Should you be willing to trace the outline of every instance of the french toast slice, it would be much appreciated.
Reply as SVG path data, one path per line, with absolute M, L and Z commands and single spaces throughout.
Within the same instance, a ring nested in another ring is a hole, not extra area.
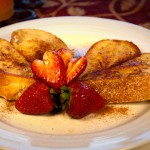
M 140 50 L 132 43 L 125 41 L 121 41 L 117 40 L 118 43 L 123 42 L 123 44 L 118 45 L 115 43 L 113 47 L 118 47 L 114 51 L 118 50 L 116 53 L 111 51 L 113 49 L 107 49 L 111 52 L 107 57 L 103 57 L 109 53 L 104 51 L 104 53 L 101 57 L 101 53 L 97 56 L 98 53 L 94 54 L 95 49 L 90 51 L 93 58 L 87 57 L 88 61 L 92 61 L 95 59 L 99 61 L 102 57 L 104 62 L 103 62 L 100 68 L 98 67 L 93 68 L 93 73 L 86 74 L 85 76 L 80 78 L 80 82 L 81 81 L 93 87 L 104 99 L 106 99 L 107 103 L 119 103 L 128 102 L 143 101 L 149 99 L 149 95 L 143 95 L 147 88 L 149 91 L 150 79 L 149 81 L 150 75 L 147 73 L 149 69 L 150 54 L 142 54 L 141 56 L 131 60 L 130 59 L 140 55 Z M 13 46 L 7 41 L 2 39 L 1 41 L 0 58 L 1 63 L 0 74 L 0 96 L 8 100 L 16 100 L 29 86 L 36 81 L 32 78 L 32 72 L 30 66 L 30 62 L 28 62 L 20 52 L 21 51 L 17 52 Z M 105 43 L 117 42 L 115 40 L 105 40 L 101 42 Z M 114 67 L 113 66 L 120 64 L 126 60 L 130 60 L 121 65 Z M 118 46 L 125 47 L 120 53 Z M 132 92 L 125 93 L 126 89 L 123 88 L 127 87 L 128 92 L 130 88 Z M 110 62 L 108 64 L 105 58 L 110 58 Z M 24 51 L 26 56 L 30 53 Z M 37 56 L 33 54 L 32 59 Z M 87 53 L 87 56 L 90 56 L 90 53 Z M 122 89 L 124 92 L 122 97 Z M 132 94 L 137 92 L 138 90 L 138 94 Z M 111 69 L 105 69 L 111 67 Z M 142 87 L 140 92 L 140 86 Z M 133 95 L 130 98 L 129 95 Z M 32 57 L 32 51 L 31 54 Z M 148 82 L 145 81 L 148 80 Z M 27 40 L 28 42 L 28 37 Z M 138 81 L 143 81 L 141 82 Z
M 147 53 L 141 55 L 141 56 L 126 62 L 121 65 L 107 69 L 101 70 L 102 71 L 99 70 L 95 72 L 93 72 L 79 79 L 81 81 L 88 85 L 94 89 L 105 99 L 107 104 L 114 103 L 119 103 L 134 102 L 145 101 L 150 100 L 150 53 L 145 54 Z
M 134 58 L 140 56 L 141 53 L 138 47 L 133 43 L 128 41 L 120 40 L 116 40 L 104 39 L 106 40 L 101 40 L 93 44 L 89 49 L 86 54 L 87 62 L 87 66 L 85 70 L 81 76 L 85 76 L 84 75 L 92 72 L 96 70 L 99 70 L 109 68 L 113 66 L 119 65 L 120 64 L 126 61 Z
M 13 47 L 10 42 L 6 41 L 8 40 L 2 39 L 0 37 L 0 96 L 6 99 L 7 100 L 14 100 L 18 99 L 21 94 L 33 83 L 36 81 L 32 78 L 33 74 L 31 70 L 30 63 Z
M 3 39 L 0 38 L 0 71 L 1 71 L 13 74 L 20 76 L 27 77 L 31 77 L 33 75 L 31 70 L 30 63 L 17 51 L 16 50 L 7 40 Z M 2 79 L 3 78 L 1 78 L 0 83 Z
M 6 99 L 7 100 L 17 100 L 21 95 L 29 86 L 35 82 L 35 80 L 33 78 L 29 77 L 17 76 L 17 75 L 5 73 L 0 71 L 0 96 Z
M 42 57 L 45 51 L 50 50 L 54 50 L 56 51 L 60 49 L 60 48 L 64 48 L 69 50 L 72 55 L 73 55 L 73 53 L 62 40 L 53 34 L 42 30 L 36 29 L 19 29 L 11 33 L 11 39 L 10 41 L 15 48 L 17 50 L 30 62 L 31 62 L 36 59 L 42 59 Z

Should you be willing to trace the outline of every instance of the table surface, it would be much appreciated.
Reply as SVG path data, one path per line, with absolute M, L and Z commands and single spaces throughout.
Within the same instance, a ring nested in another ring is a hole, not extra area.
M 146 28 L 150 29 L 150 0 L 83 0 L 46 0 L 44 5 L 36 10 L 37 17 L 40 18 L 46 17 L 63 16 L 94 16 L 104 18 L 109 18 L 128 22 L 142 26 Z
M 44 4 L 41 6 L 37 8 L 32 9 L 33 12 L 34 10 L 34 15 L 31 17 L 26 16 L 27 12 L 24 17 L 24 18 L 16 13 L 13 15 L 17 15 L 13 19 L 0 23 L 1 27 L 6 25 L 11 24 L 22 21 L 38 18 L 52 17 L 59 16 L 90 16 L 104 18 L 108 18 L 112 19 L 119 20 L 135 24 L 141 26 L 146 27 L 144 28 L 150 29 L 150 0 L 45 0 Z M 19 7 L 25 9 L 27 9 L 22 5 L 20 0 L 13 0 L 17 3 L 15 3 L 15 6 L 16 12 Z
M 124 21 L 127 22 L 142 26 L 145 28 L 150 29 L 150 0 L 45 0 L 45 3 L 41 6 L 31 10 L 33 10 L 35 14 L 33 18 L 28 17 L 23 20 L 21 19 L 23 18 L 14 19 L 10 21 L 5 21 L 0 23 L 0 27 L 10 24 L 16 23 L 21 21 L 28 20 L 38 18 L 52 17 L 59 16 L 90 16 L 103 18 L 107 18 Z M 150 148 L 150 144 L 147 144 L 147 145 L 136 148 L 133 150 L 149 150 Z M 16 9 L 17 11 L 18 7 L 18 5 Z

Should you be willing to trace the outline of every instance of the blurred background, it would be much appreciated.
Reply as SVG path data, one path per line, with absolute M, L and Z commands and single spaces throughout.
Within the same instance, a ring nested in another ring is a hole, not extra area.
M 60 16 L 90 16 L 120 20 L 128 22 L 142 26 L 148 29 L 150 29 L 150 0 L 0 0 L 0 27 L 1 27 L 19 22 L 38 18 L 42 18 Z M 3 18 L 4 13 L 7 15 Z M 12 5 L 14 9 L 12 11 Z
M 43 18 L 61 16 L 90 16 L 104 18 L 119 20 L 135 24 L 141 26 L 145 28 L 150 29 L 150 0 L 0 0 L 0 27 L 2 27 L 16 23 L 20 22 L 39 18 Z M 149 146 L 148 144 L 146 148 L 145 146 L 145 150 L 149 150 Z M 144 149 L 141 146 L 140 150 Z

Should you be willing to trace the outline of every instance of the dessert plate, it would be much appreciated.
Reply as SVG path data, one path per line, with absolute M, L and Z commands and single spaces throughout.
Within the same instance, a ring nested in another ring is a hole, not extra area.
M 0 97 L 0 148 L 23 150 L 32 150 L 71 149 L 77 150 L 82 149 L 94 150 L 105 149 L 109 150 L 126 149 L 134 148 L 150 142 L 150 101 L 145 102 L 117 105 L 111 105 L 105 110 L 98 114 L 92 114 L 80 120 L 71 119 L 67 115 L 61 114 L 52 116 L 48 115 L 38 116 L 32 116 L 20 114 L 14 107 L 12 102 L 8 102 Z M 144 28 L 128 23 L 114 20 L 97 18 L 95 17 L 56 17 L 50 18 L 36 19 L 7 26 L 0 29 L 0 37 L 9 40 L 12 32 L 17 29 L 24 28 L 32 28 L 41 29 L 53 33 L 63 40 L 70 48 L 74 50 L 76 56 L 84 55 L 89 47 L 96 42 L 102 39 L 116 39 L 132 41 L 134 43 L 140 48 L 142 52 L 150 52 L 149 48 L 150 38 L 150 31 Z

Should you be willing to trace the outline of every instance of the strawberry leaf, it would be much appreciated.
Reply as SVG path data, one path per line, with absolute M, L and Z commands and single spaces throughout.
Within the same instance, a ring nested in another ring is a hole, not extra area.
M 60 98 L 60 94 L 56 92 L 53 88 L 50 88 L 50 94 L 54 102 L 54 106 L 56 109 L 61 108 Z
M 66 109 L 70 102 L 71 93 L 71 89 L 69 87 L 65 86 L 64 86 L 60 88 L 62 89 L 61 90 L 60 99 L 62 107 L 62 111 L 64 111 Z

